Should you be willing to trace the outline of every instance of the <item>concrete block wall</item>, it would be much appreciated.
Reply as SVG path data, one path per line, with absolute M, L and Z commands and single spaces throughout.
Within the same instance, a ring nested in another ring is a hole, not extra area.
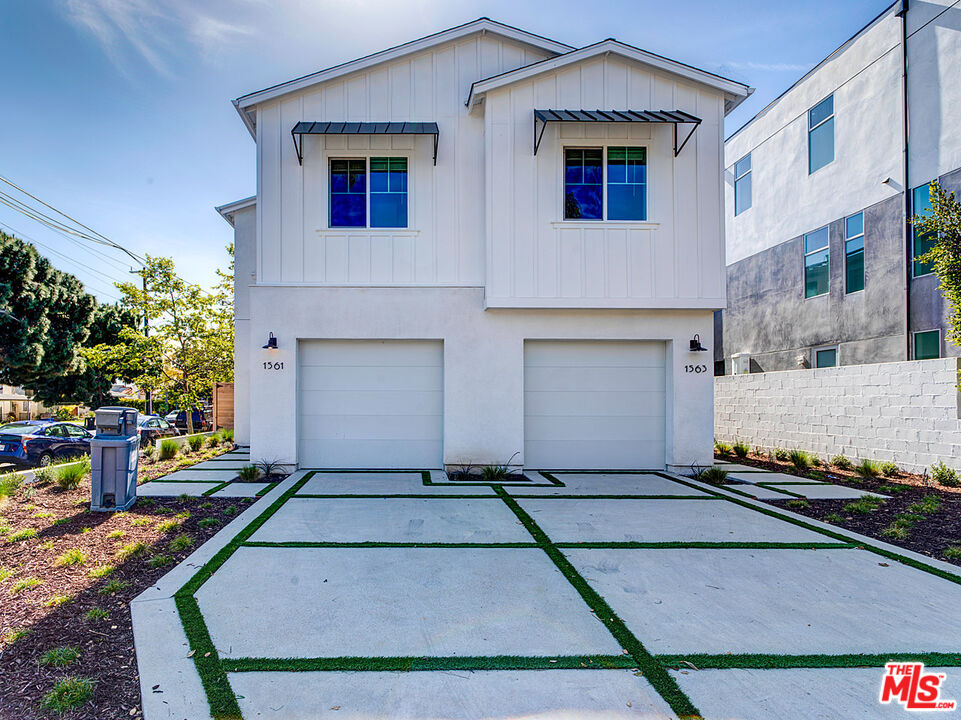
M 961 410 L 957 385 L 961 361 L 957 358 L 936 359 L 761 373 L 715 378 L 715 439 L 729 443 L 740 440 L 754 447 L 802 449 L 827 459 L 839 452 L 856 461 L 863 459 L 894 462 L 907 471 L 920 473 L 938 461 L 961 469 Z

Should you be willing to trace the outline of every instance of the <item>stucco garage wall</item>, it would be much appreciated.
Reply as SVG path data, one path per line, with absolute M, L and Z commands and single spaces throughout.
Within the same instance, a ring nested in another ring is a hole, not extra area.
M 855 460 L 866 459 L 894 462 L 907 471 L 921 472 L 940 460 L 955 467 L 961 466 L 961 422 L 959 418 L 959 397 L 956 385 L 961 362 L 955 358 L 848 366 L 832 368 L 761 373 L 715 378 L 715 438 L 730 443 L 738 440 L 764 448 L 804 449 L 826 459 L 839 452 Z
M 710 460 L 713 433 L 710 353 L 691 353 L 687 345 L 695 332 L 708 339 L 713 322 L 711 310 L 484 310 L 484 288 L 408 288 L 401 294 L 390 288 L 252 286 L 251 291 L 251 456 L 297 461 L 297 338 L 443 340 L 444 348 L 444 463 L 448 464 L 505 462 L 524 447 L 524 339 L 656 340 L 666 342 L 667 465 L 685 466 Z M 280 344 L 277 352 L 260 349 L 268 332 L 274 332 Z M 685 372 L 685 365 L 706 364 L 708 372 Z M 264 368 L 264 363 L 283 363 L 283 370 Z M 522 453 L 514 462 L 523 462 Z

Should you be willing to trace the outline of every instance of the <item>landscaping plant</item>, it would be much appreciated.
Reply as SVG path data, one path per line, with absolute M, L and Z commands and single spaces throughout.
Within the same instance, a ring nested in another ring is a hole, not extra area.
M 748 445 L 742 441 L 738 441 L 733 444 L 732 449 L 735 455 L 740 459 L 746 458 L 749 453 L 750 449 Z
M 200 450 L 203 446 L 204 442 L 204 436 L 200 435 L 194 435 L 187 438 L 187 442 L 191 451 L 196 452 Z
M 23 475 L 16 473 L 8 473 L 0 477 L 0 498 L 5 498 L 13 496 L 23 483 Z
M 722 455 L 730 455 L 732 452 L 732 447 L 726 443 L 716 440 L 714 444 L 715 450 L 716 453 Z
M 873 479 L 879 477 L 881 474 L 881 467 L 879 463 L 868 459 L 864 459 L 853 469 L 861 479 Z
M 831 458 L 830 464 L 835 467 L 842 470 L 850 470 L 853 466 L 852 462 L 844 454 L 837 454 Z
M 275 459 L 261 459 L 256 464 L 265 479 L 270 479 L 274 477 L 283 475 L 283 468 L 284 464 L 279 460 Z
M 45 695 L 41 703 L 42 708 L 61 714 L 85 704 L 91 699 L 93 691 L 93 682 L 87 678 L 65 677 L 57 680 L 52 690 Z
M 727 471 L 716 466 L 702 468 L 694 468 L 692 474 L 692 478 L 696 480 L 715 485 L 721 485 L 725 483 L 728 475 Z
M 886 477 L 896 477 L 899 473 L 899 469 L 896 463 L 889 461 L 881 463 L 880 468 L 882 474 Z
M 771 452 L 772 459 L 779 461 L 787 461 L 789 458 L 789 454 L 786 450 L 782 448 L 776 447 Z
M 795 448 L 788 453 L 788 459 L 795 469 L 798 472 L 802 474 L 811 467 L 811 460 L 809 455 L 805 452 Z
M 255 482 L 260 478 L 261 472 L 261 468 L 256 465 L 251 464 L 249 465 L 245 465 L 238 470 L 238 479 L 243 482 Z
M 158 454 L 159 461 L 164 461 L 172 459 L 176 456 L 179 448 L 177 442 L 169 438 L 166 438 L 161 441 Z
M 942 485 L 948 487 L 957 487 L 961 484 L 961 480 L 955 470 L 947 466 L 943 462 L 939 462 L 931 468 L 931 476 L 933 480 Z

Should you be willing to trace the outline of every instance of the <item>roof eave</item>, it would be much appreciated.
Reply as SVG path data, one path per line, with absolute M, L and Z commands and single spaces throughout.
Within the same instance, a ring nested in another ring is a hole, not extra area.
M 251 196 L 246 198 L 219 206 L 214 208 L 232 228 L 234 225 L 234 214 L 239 211 L 256 205 L 257 196 Z

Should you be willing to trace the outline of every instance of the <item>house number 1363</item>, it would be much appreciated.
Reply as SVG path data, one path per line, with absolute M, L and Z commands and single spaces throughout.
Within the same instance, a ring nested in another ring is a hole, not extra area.
M 685 373 L 694 373 L 699 374 L 707 372 L 707 366 L 702 364 L 694 365 L 685 365 Z
M 268 361 L 263 363 L 264 370 L 284 370 L 284 362 L 276 362 Z

